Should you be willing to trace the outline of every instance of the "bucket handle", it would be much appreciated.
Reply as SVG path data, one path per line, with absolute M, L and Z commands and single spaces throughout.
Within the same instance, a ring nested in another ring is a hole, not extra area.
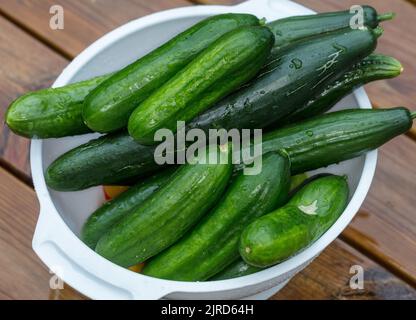
M 165 281 L 138 274 L 117 265 L 90 251 L 92 250 L 80 241 L 73 233 L 68 230 L 62 230 L 69 228 L 59 219 L 54 218 L 55 214 L 50 214 L 51 211 L 41 208 L 38 221 L 32 243 L 33 249 L 44 263 L 50 267 L 51 278 L 49 282 L 51 289 L 62 289 L 60 279 L 69 285 L 76 288 L 83 294 L 94 299 L 118 299 L 153 300 L 160 299 L 173 291 L 167 286 Z M 108 274 L 113 270 L 118 272 L 117 282 L 112 282 Z

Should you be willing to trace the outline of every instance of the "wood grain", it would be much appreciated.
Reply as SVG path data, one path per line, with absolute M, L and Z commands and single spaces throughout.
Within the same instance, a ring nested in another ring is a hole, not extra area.
M 416 143 L 406 136 L 401 136 L 388 143 L 379 149 L 379 157 L 377 169 L 372 186 L 360 212 L 343 234 L 344 239 L 395 272 L 403 278 L 410 282 L 416 287 L 416 216 L 415 212 L 416 194 Z
M 51 290 L 49 285 L 51 277 L 53 276 L 41 262 L 31 248 L 31 241 L 38 216 L 39 208 L 34 190 L 1 168 L 0 169 L 0 264 L 0 299 L 55 299 L 60 297 L 67 299 L 78 299 L 82 296 L 64 284 L 64 290 Z
M 31 241 L 35 226 L 39 209 L 37 200 L 34 191 L 4 170 L 0 168 L 0 236 L 0 293 L 0 299 L 49 299 L 56 300 L 81 299 L 85 298 L 68 286 L 64 284 L 64 290 L 49 290 L 49 283 L 52 276 L 36 256 L 31 247 Z M 348 245 L 338 239 L 317 259 L 306 269 L 302 272 L 279 294 L 275 298 L 319 299 L 372 298 L 392 298 L 399 299 L 416 298 L 416 292 L 400 280 L 389 273 L 380 266 L 358 253 Z M 351 266 L 357 264 L 363 266 L 367 279 L 365 293 L 359 292 L 350 293 L 348 289 L 349 270 Z
M 48 299 L 49 289 L 49 276 L 47 270 L 40 264 L 38 259 L 31 248 L 31 238 L 37 218 L 38 206 L 34 192 L 27 186 L 0 168 L 0 237 L 0 263 L 2 267 L 0 269 L 0 299 L 31 299 L 35 298 L 44 299 Z
M 306 300 L 310 299 L 371 300 L 402 299 L 416 299 L 416 290 L 394 276 L 381 267 L 340 240 L 336 240 L 333 244 L 326 249 L 311 265 L 296 276 L 292 280 L 283 290 L 276 294 L 272 299 L 289 299 Z M 364 272 L 364 289 L 351 289 L 350 284 L 350 279 L 355 273 L 354 271 L 350 273 L 350 268 L 355 265 L 362 267 Z
M 183 0 L 159 0 L 155 1 L 131 0 L 116 1 L 112 0 L 28 0 L 24 1 L 2 1 L 0 5 L 0 12 L 14 22 L 43 41 L 68 58 L 73 58 L 86 47 L 104 34 L 129 21 L 154 12 L 181 6 L 190 5 L 190 2 Z M 61 5 L 64 11 L 64 30 L 51 30 L 49 23 L 52 16 L 49 12 L 52 5 Z
M 8 166 L 28 176 L 30 175 L 28 158 L 29 148 L 29 140 L 18 136 L 10 132 L 9 128 L 4 123 L 4 118 L 7 108 L 11 102 L 19 96 L 29 91 L 38 89 L 50 86 L 51 84 L 67 63 L 65 59 L 55 53 L 35 39 L 2 17 L 0 17 L 0 59 L 1 63 L 0 70 L 0 157 L 7 167 Z

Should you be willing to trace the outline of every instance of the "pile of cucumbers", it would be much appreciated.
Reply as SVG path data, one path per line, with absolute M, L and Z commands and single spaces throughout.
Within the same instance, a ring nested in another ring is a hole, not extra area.
M 164 279 L 186 281 L 221 280 L 247 275 L 281 262 L 309 246 L 334 224 L 347 206 L 349 194 L 347 177 L 324 175 L 306 178 L 305 172 L 359 156 L 408 131 L 416 115 L 403 107 L 373 110 L 356 108 L 327 113 L 335 104 L 356 88 L 372 81 L 396 77 L 403 71 L 400 62 L 390 56 L 374 53 L 378 39 L 384 32 L 379 23 L 393 18 L 393 14 L 379 15 L 373 7 L 363 6 L 365 25 L 355 28 L 350 24 L 354 14 L 346 11 L 291 17 L 267 23 L 250 14 L 221 14 L 202 20 L 158 48 L 119 71 L 62 87 L 41 90 L 23 95 L 10 105 L 6 117 L 8 127 L 17 134 L 31 138 L 57 138 L 100 131 L 103 135 L 60 155 L 45 171 L 45 181 L 50 188 L 60 191 L 76 191 L 99 185 L 129 185 L 129 189 L 106 203 L 90 215 L 81 232 L 82 241 L 97 253 L 123 267 L 130 267 L 144 263 L 143 274 Z M 177 121 L 185 121 L 187 129 L 199 128 L 208 133 L 210 129 L 263 129 L 262 150 L 262 170 L 257 175 L 245 175 L 242 165 L 232 165 L 233 145 L 227 143 L 206 149 L 191 162 L 179 166 L 159 165 L 155 160 L 157 145 L 154 135 L 161 128 L 175 132 Z M 216 164 L 203 163 L 200 158 L 206 156 L 227 159 Z

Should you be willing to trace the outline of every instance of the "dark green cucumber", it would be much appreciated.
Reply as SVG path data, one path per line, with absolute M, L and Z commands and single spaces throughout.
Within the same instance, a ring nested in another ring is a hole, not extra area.
M 254 81 L 222 100 L 212 108 L 195 118 L 188 124 L 188 128 L 199 128 L 207 131 L 211 128 L 223 128 L 229 130 L 233 128 L 264 128 L 277 122 L 286 116 L 294 112 L 308 102 L 312 96 L 319 94 L 328 84 L 351 68 L 352 65 L 370 54 L 375 48 L 379 32 L 368 29 L 358 30 L 346 29 L 341 31 L 327 34 L 323 36 L 298 42 L 284 48 L 275 55 L 275 60 L 268 65 Z
M 263 270 L 263 268 L 258 267 L 247 264 L 243 259 L 239 258 L 237 260 L 215 275 L 208 280 L 213 281 L 214 281 L 231 279 L 248 275 L 255 273 L 259 271 Z
M 142 145 L 136 142 L 125 132 L 121 132 L 103 136 L 88 142 L 67 152 L 56 159 L 47 169 L 45 173 L 45 178 L 47 185 L 53 189 L 61 191 L 73 191 L 87 188 L 98 185 L 116 185 L 134 177 L 143 177 L 161 169 L 161 167 L 155 163 L 154 156 L 155 148 Z
M 231 175 L 232 167 L 230 153 L 226 147 L 213 148 L 216 155 L 227 156 L 227 164 L 185 164 L 176 171 L 166 184 L 148 198 L 138 207 L 122 219 L 105 234 L 99 240 L 96 247 L 96 252 L 108 259 L 122 266 L 130 266 L 144 261 L 160 252 L 173 244 L 189 230 L 218 200 L 225 188 Z
M 297 109 L 286 118 L 282 120 L 282 123 L 291 123 L 323 113 L 329 110 L 344 97 L 358 87 L 373 81 L 384 79 L 393 78 L 401 74 L 403 68 L 399 61 L 392 57 L 379 54 L 372 54 L 352 67 L 352 69 L 339 77 L 333 82 L 328 85 L 323 91 L 310 100 L 302 107 Z
M 288 152 L 291 162 L 291 169 L 293 175 L 323 167 L 349 159 L 357 157 L 369 151 L 377 148 L 393 138 L 408 131 L 412 125 L 412 121 L 415 115 L 405 108 L 400 107 L 388 109 L 352 109 L 339 111 L 326 114 L 273 131 L 263 136 L 262 153 L 284 149 Z
M 227 266 L 239 256 L 238 249 L 239 238 L 242 230 L 252 220 L 270 211 L 286 202 L 289 190 L 290 180 L 290 172 L 289 161 L 286 155 L 282 155 L 275 153 L 265 154 L 262 160 L 262 171 L 256 175 L 245 175 L 241 173 L 231 184 L 217 206 L 206 216 L 187 234 L 172 246 L 155 257 L 148 262 L 142 272 L 143 274 L 154 277 L 172 280 L 191 281 L 204 281 Z
M 292 174 L 298 174 L 359 156 L 366 152 L 377 148 L 388 141 L 410 129 L 415 115 L 404 108 L 398 108 L 370 110 L 352 109 L 325 114 L 306 121 L 291 125 L 271 132 L 263 136 L 263 144 L 262 148 L 264 153 L 282 149 L 286 149 L 290 156 Z M 140 177 L 161 169 L 154 161 L 154 155 L 155 147 L 144 146 L 137 143 L 126 132 L 99 138 L 78 147 L 62 155 L 49 166 L 45 174 L 45 178 L 48 186 L 54 189 L 64 191 L 78 190 L 96 185 L 107 184 L 116 184 L 131 177 Z
M 357 14 L 354 12 L 352 13 L 348 10 L 344 11 L 340 11 L 300 16 L 289 17 L 270 22 L 266 25 L 271 29 L 275 36 L 275 46 L 273 50 L 278 50 L 283 47 L 298 40 L 321 34 L 322 34 L 350 27 L 351 19 Z M 369 6 L 363 5 L 364 17 L 363 21 L 365 25 L 371 28 L 376 28 L 380 22 L 392 19 L 395 14 L 389 13 L 378 15 L 375 9 Z
M 255 220 L 246 227 L 241 235 L 239 250 L 244 261 L 251 265 L 259 267 L 267 267 L 283 261 L 309 246 L 331 227 L 343 212 L 347 204 L 349 192 L 345 177 L 335 176 L 327 176 L 313 181 L 304 187 L 284 206 L 266 215 Z
M 229 13 L 210 17 L 196 24 L 178 35 L 163 45 L 121 70 L 117 72 L 88 95 L 84 104 L 83 115 L 85 122 L 92 130 L 100 132 L 109 132 L 126 127 L 131 112 L 156 89 L 162 85 L 197 56 L 203 50 L 223 35 L 232 30 L 247 26 L 254 26 L 259 25 L 259 21 L 255 16 L 247 14 L 233 14 Z
M 66 136 L 83 134 L 91 131 L 84 123 L 82 117 L 82 103 L 89 92 L 95 88 L 111 75 L 105 75 L 87 80 L 57 88 L 50 88 L 28 93 L 20 97 L 13 102 L 8 109 L 6 115 L 6 123 L 12 131 L 19 135 L 31 138 L 56 138 Z
M 219 100 L 239 87 L 257 74 L 269 56 L 274 40 L 273 35 L 267 27 L 244 27 L 232 31 L 226 34 L 213 43 L 177 74 L 157 90 L 147 99 L 138 106 L 129 118 L 128 127 L 129 134 L 139 142 L 145 144 L 155 144 L 154 135 L 158 129 L 169 129 L 176 132 L 177 121 L 188 121 L 210 107 Z
M 81 235 L 82 240 L 90 247 L 94 249 L 99 239 L 114 225 L 143 202 L 168 181 L 176 168 L 166 170 L 136 184 L 115 198 L 105 203 L 95 211 L 94 211 L 84 224 Z

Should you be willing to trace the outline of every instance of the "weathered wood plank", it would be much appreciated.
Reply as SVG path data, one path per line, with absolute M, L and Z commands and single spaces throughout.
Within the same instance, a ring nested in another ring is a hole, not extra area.
M 0 59 L 1 63 L 0 70 L 1 79 L 0 84 L 0 158 L 9 166 L 28 176 L 30 175 L 28 159 L 29 147 L 29 140 L 18 136 L 10 132 L 9 128 L 5 125 L 4 120 L 5 113 L 10 103 L 19 96 L 31 90 L 35 90 L 50 86 L 53 81 L 67 63 L 65 59 L 55 53 L 35 39 L 2 17 L 0 17 Z
M 33 190 L 0 168 L 0 237 L 0 263 L 2 267 L 0 270 L 0 299 L 47 299 L 49 291 L 49 280 L 50 276 L 45 268 L 41 264 L 31 248 L 31 239 L 36 221 L 38 212 L 38 204 Z
M 404 278 L 416 285 L 416 217 L 415 213 L 416 193 L 416 169 L 414 165 L 416 161 L 416 144 L 408 137 L 402 136 L 388 143 L 379 149 L 379 161 L 372 186 L 360 212 L 343 234 L 344 239 L 375 259 Z
M 312 264 L 292 279 L 290 283 L 280 292 L 275 295 L 272 299 L 335 299 L 348 300 L 352 299 L 361 300 L 409 299 L 416 299 L 416 290 L 394 276 L 383 268 L 355 250 L 340 240 L 336 240 L 333 244 L 326 249 Z M 364 277 L 364 289 L 352 289 L 350 286 L 350 280 L 356 273 L 353 268 L 350 272 L 351 266 L 358 266 L 362 268 Z
M 111 0 L 32 0 L 28 1 L 3 1 L 0 5 L 0 12 L 16 23 L 44 41 L 66 56 L 70 58 L 75 56 L 87 46 L 104 34 L 129 21 L 154 12 L 176 7 L 190 5 L 190 2 L 183 0 L 154 0 L 150 1 L 132 0 L 115 1 Z M 50 28 L 50 20 L 52 16 L 49 9 L 54 5 L 58 5 L 63 8 L 64 16 L 64 29 L 54 30 Z

